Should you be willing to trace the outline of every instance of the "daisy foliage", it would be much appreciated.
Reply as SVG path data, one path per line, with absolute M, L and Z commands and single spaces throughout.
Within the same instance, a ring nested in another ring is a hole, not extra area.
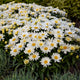
M 45 67 L 49 67 L 48 68 L 56 66 L 56 68 L 62 65 L 63 68 L 64 66 L 63 67 L 64 62 L 66 66 L 67 61 L 70 65 L 71 64 L 79 58 L 80 52 L 80 29 L 76 28 L 74 24 L 70 20 L 66 18 L 66 15 L 67 13 L 63 11 L 58 9 L 59 8 L 54 8 L 50 6 L 49 7 L 45 7 L 40 5 L 38 5 L 34 3 L 33 4 L 19 3 L 10 2 L 10 3 L 0 5 L 0 42 L 1 46 L 0 47 L 3 47 L 6 51 L 6 53 L 9 53 L 13 58 L 15 57 L 19 63 L 22 63 L 23 65 L 27 65 L 31 64 L 32 61 L 33 65 L 35 63 L 39 66 Z

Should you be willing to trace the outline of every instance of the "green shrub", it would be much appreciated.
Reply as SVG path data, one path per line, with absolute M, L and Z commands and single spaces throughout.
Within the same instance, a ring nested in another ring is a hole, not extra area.
M 80 19 L 80 7 L 79 3 L 80 5 L 80 0 L 51 0 L 49 4 L 48 2 L 47 5 L 55 7 L 59 7 L 61 9 L 65 9 L 68 14 L 69 19 L 70 18 L 73 18 Z
M 46 4 L 49 6 L 58 7 L 60 9 L 64 9 L 65 3 L 66 0 L 52 0 L 48 3 Z
M 64 7 L 68 13 L 68 15 L 70 18 L 79 19 L 80 21 L 80 0 L 66 0 L 65 2 L 65 6 Z

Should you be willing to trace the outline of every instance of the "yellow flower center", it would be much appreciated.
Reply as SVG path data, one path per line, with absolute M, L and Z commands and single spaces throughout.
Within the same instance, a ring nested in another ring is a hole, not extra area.
M 16 31 L 15 34 L 16 36 L 18 33 L 18 31 Z
M 1 36 L 0 36 L 1 39 L 3 37 Z
M 75 47 L 73 46 L 71 46 L 71 50 L 75 50 Z
M 44 43 L 39 43 L 40 46 L 44 45 L 42 44 Z
M 46 34 L 42 33 L 42 37 L 43 36 Z
M 54 56 L 54 59 L 58 59 L 58 56 Z
M 42 37 L 40 36 L 37 37 L 40 39 L 42 39 Z
M 26 42 L 25 38 L 23 41 L 24 42 Z
M 44 17 L 44 15 L 40 15 L 43 17 Z
M 52 34 L 52 32 L 49 32 L 49 34 Z
M 53 10 L 56 11 L 56 10 L 57 9 Z
M 54 43 L 51 43 L 51 46 L 54 46 Z
M 34 15 L 34 12 L 32 12 L 32 15 Z
M 48 26 L 45 27 L 48 28 Z
M 48 50 L 48 47 L 44 47 L 44 50 Z
M 46 23 L 47 26 L 49 23 Z
M 68 34 L 72 34 L 72 32 L 68 32 Z
M 15 39 L 15 38 L 11 40 L 13 41 L 17 40 Z
M 13 52 L 17 52 L 17 48 L 16 50 L 15 48 Z
M 40 8 L 39 8 L 40 10 L 42 9 Z
M 22 36 L 25 37 L 27 35 L 25 34 Z
M 55 22 L 56 23 L 58 23 L 57 19 Z
M 32 37 L 32 34 L 30 34 L 29 37 Z
M 70 38 L 68 37 L 65 38 L 67 39 L 65 40 L 70 41 Z
M 59 39 L 61 36 L 62 35 L 58 35 Z
M 37 35 L 35 35 L 34 38 L 37 38 Z
M 38 29 L 37 25 L 36 27 L 33 28 Z
M 31 50 L 26 51 L 29 53 L 31 53 Z
M 47 64 L 49 62 L 46 60 L 45 59 L 44 64 Z
M 37 43 L 32 43 L 32 46 L 35 46 L 36 44 Z
M 57 42 L 61 42 L 58 38 Z
M 67 49 L 67 46 L 62 47 L 65 49 Z
M 36 11 L 39 11 L 39 9 L 36 9 Z
M 60 33 L 60 31 L 57 31 L 57 33 Z
M 22 45 L 19 45 L 19 48 L 22 48 Z
M 36 57 L 35 53 L 32 57 L 32 58 L 36 58 Z

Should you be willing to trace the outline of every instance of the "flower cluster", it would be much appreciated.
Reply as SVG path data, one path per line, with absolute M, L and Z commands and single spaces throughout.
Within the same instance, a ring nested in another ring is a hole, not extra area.
M 50 66 L 51 66 L 51 63 L 59 63 L 63 60 L 65 56 L 72 54 L 70 53 L 76 54 L 75 56 L 79 55 L 76 53 L 80 50 L 79 41 L 80 43 L 80 38 L 79 33 L 80 35 L 80 29 L 74 27 L 74 23 L 72 23 L 64 16 L 66 16 L 66 12 L 63 11 L 58 9 L 59 8 L 54 8 L 50 6 L 49 7 L 45 7 L 40 5 L 36 5 L 34 2 L 33 4 L 17 3 L 11 2 L 6 4 L 0 5 L 0 41 L 6 41 L 5 49 L 7 50 L 10 49 L 10 52 L 11 56 L 15 56 L 15 57 L 21 54 L 22 51 L 23 53 L 23 55 L 27 55 L 27 56 L 24 60 L 23 58 L 25 64 L 30 62 L 31 61 L 36 61 L 40 63 L 45 67 Z M 24 56 L 22 57 L 24 58 Z

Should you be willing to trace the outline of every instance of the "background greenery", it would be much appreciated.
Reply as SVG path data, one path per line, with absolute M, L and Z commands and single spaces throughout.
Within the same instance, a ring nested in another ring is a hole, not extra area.
M 79 21 L 80 19 L 80 0 L 0 0 L 0 4 L 11 2 L 11 1 L 20 2 L 33 3 L 34 2 L 41 5 L 46 6 L 60 7 L 58 8 L 64 10 L 65 8 L 65 10 L 68 14 L 68 18 L 69 18 L 73 21 L 77 21 L 75 20 Z

